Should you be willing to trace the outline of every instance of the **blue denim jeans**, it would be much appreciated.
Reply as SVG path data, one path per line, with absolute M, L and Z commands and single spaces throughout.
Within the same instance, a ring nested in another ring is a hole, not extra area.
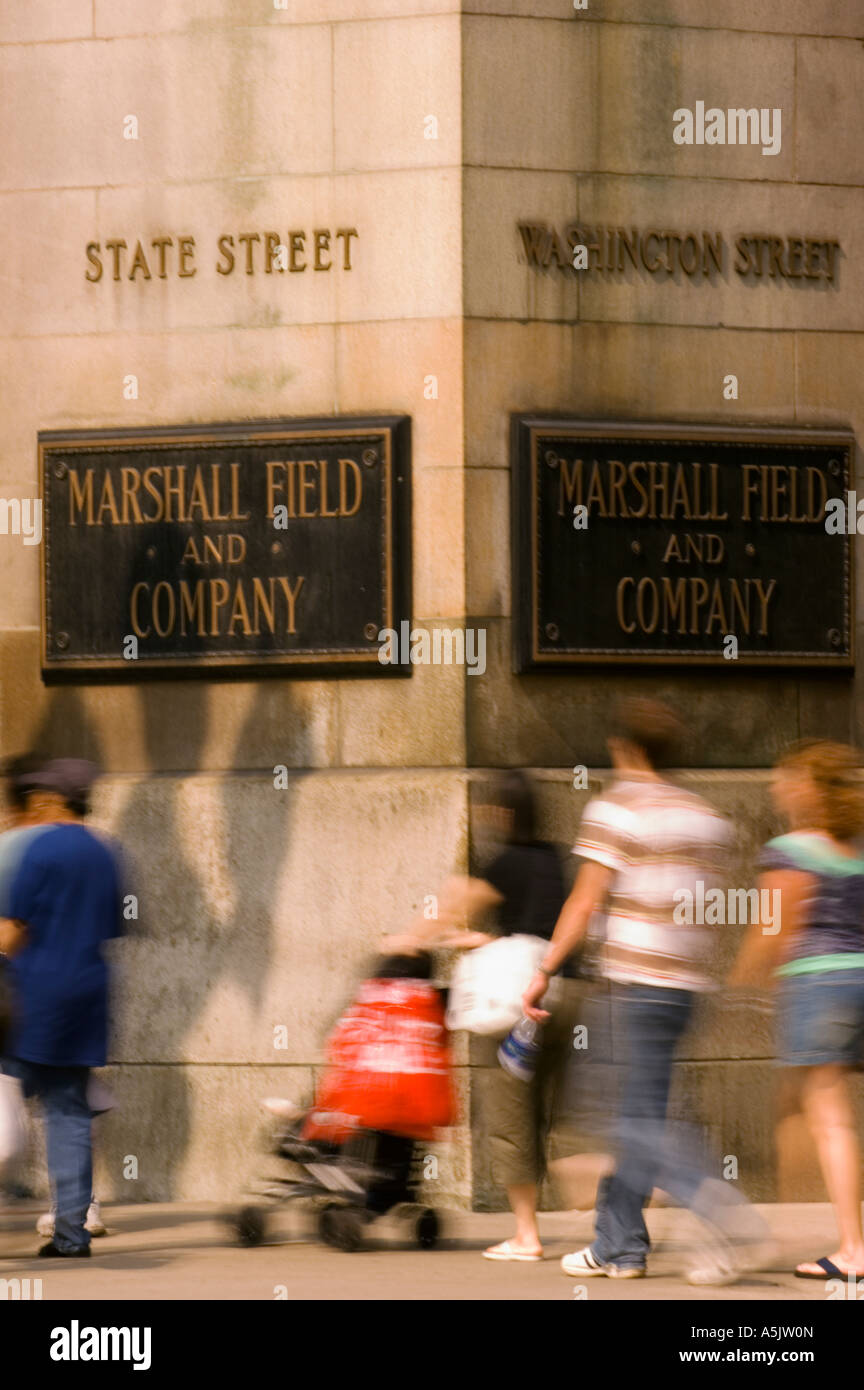
M 857 1066 L 864 1058 L 864 968 L 850 968 L 842 970 L 806 973 L 781 978 L 778 1003 L 779 1063 L 784 1066 L 825 1066 L 830 1065 Z
M 682 1205 L 698 1208 L 697 1194 L 705 1181 L 706 1171 L 692 1149 L 670 1139 L 666 1131 L 666 1117 L 673 1062 L 678 1044 L 693 1013 L 694 996 L 687 991 L 633 985 L 616 987 L 611 1003 L 611 1055 L 623 1064 L 624 1074 L 614 1141 L 616 1167 L 600 1184 L 597 1195 L 595 1239 L 591 1250 L 598 1261 L 624 1267 L 643 1267 L 651 1244 L 642 1211 L 657 1186 Z
M 92 1192 L 91 1112 L 87 1096 L 89 1068 L 49 1066 L 15 1058 L 5 1062 L 6 1070 L 20 1078 L 25 1096 L 37 1096 L 41 1102 L 45 1124 L 47 1161 L 56 1208 L 54 1243 L 61 1250 L 69 1251 L 90 1245 L 90 1237 L 84 1227 Z

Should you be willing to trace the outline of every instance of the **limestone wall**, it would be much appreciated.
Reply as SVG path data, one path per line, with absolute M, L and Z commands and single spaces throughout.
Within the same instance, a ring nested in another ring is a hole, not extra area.
M 847 738 L 858 725 L 856 684 L 842 676 L 721 669 L 680 674 L 621 670 L 511 677 L 509 549 L 488 542 L 506 532 L 509 509 L 508 416 L 513 411 L 561 412 L 594 419 L 849 426 L 860 432 L 862 400 L 856 390 L 864 320 L 864 259 L 861 254 L 862 162 L 857 133 L 864 19 L 858 5 L 749 5 L 592 3 L 576 14 L 555 0 L 480 1 L 464 21 L 465 396 L 467 506 L 485 519 L 481 533 L 468 532 L 469 608 L 489 618 L 492 680 L 469 682 L 469 756 L 473 762 L 591 763 L 604 758 L 602 725 L 610 695 L 631 688 L 674 695 L 693 722 L 693 765 L 756 767 L 770 763 L 782 745 L 805 733 Z M 834 283 L 736 275 L 729 256 L 722 276 L 652 275 L 626 266 L 626 274 L 570 274 L 528 266 L 516 227 L 519 221 L 721 232 L 728 246 L 748 231 L 837 237 L 844 249 Z M 707 106 L 782 109 L 782 142 L 779 154 L 763 156 L 759 147 L 675 145 L 672 112 L 703 100 Z M 724 400 L 722 383 L 729 372 L 738 376 L 739 398 Z M 503 720 L 513 737 L 497 736 Z
M 864 261 L 861 256 L 862 164 L 859 139 L 864 15 L 857 4 L 710 4 L 697 0 L 653 4 L 592 0 L 581 10 L 554 0 L 474 0 L 464 18 L 465 456 L 469 612 L 489 628 L 490 678 L 467 683 L 467 749 L 470 763 L 543 767 L 547 834 L 564 843 L 574 835 L 583 800 L 564 768 L 606 764 L 605 725 L 616 694 L 637 690 L 673 700 L 691 727 L 686 761 L 700 790 L 734 817 L 740 841 L 734 883 L 753 884 L 756 847 L 780 828 L 771 815 L 764 772 L 784 745 L 801 735 L 860 739 L 860 681 L 841 674 L 740 670 L 718 659 L 718 669 L 582 668 L 562 674 L 512 675 L 512 620 L 518 596 L 511 593 L 509 531 L 509 413 L 564 413 L 589 419 L 844 426 L 861 431 L 860 358 L 864 320 Z M 766 1004 L 720 996 L 705 1012 L 678 1074 L 676 1107 L 706 1120 L 719 1155 L 738 1155 L 742 1183 L 757 1197 L 799 1199 L 824 1195 L 813 1154 L 796 1119 L 778 1120 L 773 1033 Z M 628 266 L 623 274 L 569 274 L 530 266 L 516 227 L 519 222 L 721 232 L 728 248 L 744 232 L 837 237 L 844 249 L 834 283 L 736 275 L 728 259 L 720 276 L 652 275 Z M 782 147 L 774 156 L 752 147 L 675 145 L 672 114 L 701 100 L 708 106 L 782 109 Z M 495 1203 L 483 1154 L 482 1071 L 475 1078 L 475 1199 Z M 722 934 L 719 967 L 732 960 L 740 932 L 732 927 Z M 739 398 L 723 399 L 724 376 L 738 376 Z M 860 641 L 861 575 L 856 578 Z
M 0 16 L 0 222 L 4 252 L 0 361 L 6 424 L 0 444 L 0 495 L 36 496 L 36 431 L 322 415 L 405 413 L 412 419 L 414 618 L 430 626 L 459 620 L 465 613 L 462 441 L 460 19 L 454 5 L 382 3 L 208 3 L 55 5 L 38 0 Z M 467 863 L 463 670 L 420 666 L 410 680 L 184 681 L 43 687 L 39 673 L 39 549 L 5 535 L 0 538 L 0 751 L 77 751 L 105 767 L 95 814 L 125 845 L 141 916 L 117 953 L 115 1078 L 122 1109 L 102 1124 L 99 1183 L 107 1197 L 231 1197 L 261 1162 L 254 1143 L 260 1095 L 309 1093 L 322 1038 L 384 931 L 402 927 L 453 866 Z M 219 276 L 217 235 L 305 230 L 306 272 L 266 272 L 259 242 L 253 272 Z M 314 272 L 312 230 L 352 228 L 350 272 L 334 237 L 331 272 Z M 177 275 L 179 237 L 195 238 L 195 276 Z M 150 277 L 127 278 L 138 238 L 148 248 Z M 465 1200 L 469 1181 L 464 1145 L 448 1183 Z M 100 242 L 104 274 L 87 282 L 89 242 Z M 170 235 L 164 281 L 149 242 Z M 128 241 L 116 282 L 106 241 Z M 122 1177 L 125 1156 L 138 1156 L 138 1182 Z M 274 788 L 274 767 L 289 769 L 287 789 Z M 138 121 L 138 140 L 122 138 L 130 114 Z M 123 396 L 128 375 L 137 377 L 137 399 Z M 289 1046 L 274 1045 L 283 1025 Z
M 184 681 L 43 687 L 39 674 L 39 549 L 0 535 L 0 754 L 32 746 L 97 758 L 105 769 L 96 814 L 127 846 L 141 908 L 135 931 L 119 949 L 115 1075 L 124 1108 L 105 1122 L 99 1180 L 106 1195 L 131 1196 L 121 1161 L 138 1155 L 140 1197 L 231 1196 L 255 1162 L 249 1146 L 259 1094 L 305 1092 L 320 1061 L 319 1039 L 383 927 L 397 927 L 471 850 L 470 774 L 489 765 L 524 765 L 541 771 L 548 833 L 565 843 L 582 808 L 568 769 L 605 765 L 605 722 L 613 695 L 635 687 L 672 698 L 692 721 L 687 769 L 742 818 L 742 875 L 770 825 L 762 772 L 792 736 L 858 731 L 859 683 L 850 676 L 753 671 L 622 671 L 524 677 L 511 674 L 508 417 L 512 411 L 557 411 L 592 418 L 860 426 L 864 310 L 861 115 L 864 14 L 857 0 L 591 1 L 580 12 L 566 0 L 244 0 L 32 0 L 0 14 L 0 239 L 4 248 L 0 324 L 0 496 L 36 496 L 36 431 L 217 422 L 288 416 L 405 412 L 413 419 L 413 618 L 428 625 L 464 619 L 488 632 L 487 675 L 421 665 L 409 680 Z M 526 265 L 518 221 L 682 228 L 837 238 L 843 248 L 834 282 L 634 275 L 575 279 Z M 694 1040 L 686 1078 L 744 1153 L 755 1190 L 775 1191 L 769 1110 L 771 1045 L 765 1015 L 735 1006 Z M 352 227 L 351 269 L 266 273 L 259 241 L 252 273 L 218 274 L 217 235 L 291 234 Z M 697 102 L 783 110 L 782 150 L 674 145 L 672 110 Z M 492 1203 L 479 1110 L 483 1078 L 459 1052 L 462 1092 L 474 1078 L 477 1144 L 458 1133 L 441 1182 L 457 1199 Z M 86 279 L 88 242 L 173 237 L 166 275 Z M 178 276 L 178 238 L 194 237 L 196 275 Z M 822 1195 L 799 1163 L 796 1196 Z M 740 397 L 723 400 L 722 378 L 734 372 Z M 276 1051 L 273 1028 L 285 1023 L 291 1045 Z M 289 768 L 288 789 L 273 787 L 273 766 Z M 138 139 L 123 139 L 128 116 L 138 120 Z

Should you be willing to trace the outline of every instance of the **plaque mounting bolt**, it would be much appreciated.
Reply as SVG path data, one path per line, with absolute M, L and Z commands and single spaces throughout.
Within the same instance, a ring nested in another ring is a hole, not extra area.
M 635 555 L 640 555 L 642 551 L 641 543 L 637 540 L 632 540 L 630 546 L 631 552 Z
M 828 472 L 834 477 L 838 477 L 841 472 L 841 466 L 838 460 L 832 458 L 828 463 Z
M 149 559 L 154 559 L 156 555 L 156 548 L 153 546 L 148 546 L 146 554 Z
M 364 635 L 367 640 L 371 642 L 377 639 L 379 628 L 377 623 L 369 622 L 364 626 Z
M 548 467 L 553 468 L 557 467 L 559 463 L 559 460 L 556 454 L 552 451 L 547 451 L 545 455 L 545 460 Z
M 828 629 L 827 636 L 830 644 L 835 647 L 839 647 L 842 642 L 842 636 L 839 630 L 835 628 Z
M 748 557 L 755 557 L 756 553 L 755 546 L 751 543 L 747 543 L 745 546 L 745 552 Z
M 281 549 L 281 543 L 278 541 L 274 541 L 271 545 L 271 553 L 276 554 L 280 553 Z
M 57 648 L 62 651 L 66 650 L 69 646 L 69 637 L 67 633 L 63 632 L 58 632 L 55 639 Z
M 54 477 L 61 480 L 67 476 L 68 472 L 68 465 L 64 462 L 60 462 L 54 466 Z
M 374 466 L 378 461 L 378 454 L 376 450 L 371 448 L 369 449 L 365 449 L 362 454 L 362 461 L 365 466 L 370 467 Z
M 559 629 L 556 623 L 548 623 L 545 628 L 545 634 L 550 641 L 556 641 L 559 636 Z

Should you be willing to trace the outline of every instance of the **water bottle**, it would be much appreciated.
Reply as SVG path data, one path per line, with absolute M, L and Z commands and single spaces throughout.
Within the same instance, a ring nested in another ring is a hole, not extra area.
M 499 1063 L 510 1075 L 526 1083 L 530 1081 L 534 1074 L 541 1049 L 539 1038 L 540 1025 L 528 1018 L 523 1016 L 499 1046 L 497 1053 Z

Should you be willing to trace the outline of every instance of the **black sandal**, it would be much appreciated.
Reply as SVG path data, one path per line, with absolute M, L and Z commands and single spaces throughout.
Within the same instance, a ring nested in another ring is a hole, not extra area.
M 794 1271 L 796 1277 L 804 1279 L 825 1279 L 831 1277 L 838 1278 L 842 1280 L 851 1279 L 856 1280 L 864 1278 L 864 1274 L 852 1272 L 845 1272 L 839 1269 L 827 1256 L 814 1262 L 820 1267 L 823 1272 L 819 1274 L 798 1269 Z

